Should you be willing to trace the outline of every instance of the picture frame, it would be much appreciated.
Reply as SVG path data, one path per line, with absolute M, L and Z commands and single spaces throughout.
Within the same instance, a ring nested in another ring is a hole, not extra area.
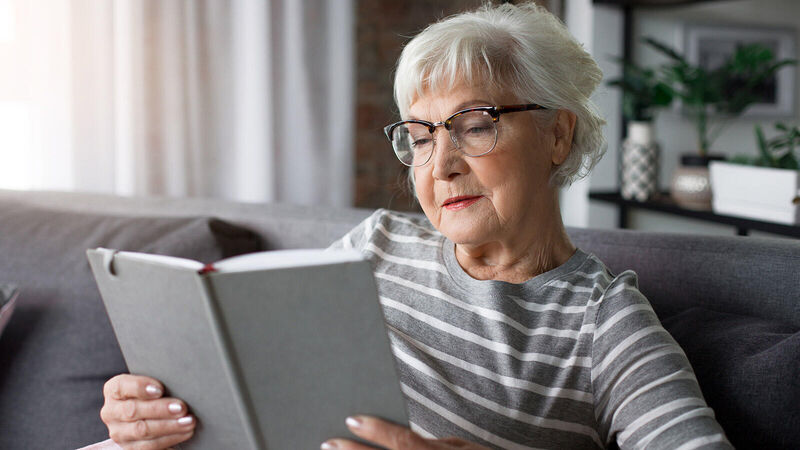
M 796 30 L 791 28 L 767 28 L 751 26 L 743 26 L 692 24 L 685 27 L 685 54 L 689 64 L 698 64 L 707 68 L 713 68 L 717 66 L 741 44 L 761 43 L 771 49 L 776 59 L 796 59 Z M 772 79 L 763 84 L 763 100 L 750 105 L 741 117 L 779 117 L 794 116 L 796 109 L 796 68 L 791 65 L 780 69 Z

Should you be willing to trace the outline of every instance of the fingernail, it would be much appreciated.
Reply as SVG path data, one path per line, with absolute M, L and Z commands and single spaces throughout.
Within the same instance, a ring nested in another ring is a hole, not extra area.
M 354 417 L 347 417 L 346 419 L 346 423 L 349 427 L 354 428 L 360 428 L 363 424 L 363 423 L 362 419 Z
M 181 404 L 179 403 L 170 403 L 168 406 L 169 411 L 173 413 L 180 413 L 183 409 Z
M 193 421 L 193 417 L 191 416 L 185 416 L 178 419 L 177 420 L 178 424 L 181 425 L 188 425 L 192 423 Z
M 147 385 L 145 389 L 148 394 L 152 396 L 160 396 L 162 393 L 161 389 L 157 386 L 153 385 Z
M 322 443 L 320 448 L 322 449 L 320 450 L 331 450 L 339 448 L 339 447 L 335 441 L 325 441 L 327 442 Z

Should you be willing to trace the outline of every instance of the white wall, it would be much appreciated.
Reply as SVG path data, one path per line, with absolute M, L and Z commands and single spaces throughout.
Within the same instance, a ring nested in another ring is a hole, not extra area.
M 607 80 L 613 79 L 621 75 L 622 69 L 613 58 L 622 56 L 624 44 L 623 27 L 623 15 L 620 8 L 610 6 L 598 5 L 594 7 L 593 22 L 593 39 L 592 54 L 603 72 L 605 80 L 597 89 L 592 99 L 597 105 L 606 121 L 605 134 L 608 146 L 605 155 L 592 172 L 590 182 L 590 189 L 597 191 L 611 191 L 618 190 L 619 164 L 619 150 L 621 146 L 621 91 L 606 85 Z M 589 226 L 595 228 L 613 228 L 617 226 L 617 208 L 601 202 L 589 201 Z
M 612 228 L 616 226 L 617 214 L 615 207 L 588 200 L 589 190 L 616 190 L 618 174 L 618 150 L 620 146 L 621 96 L 618 90 L 607 87 L 604 82 L 597 89 L 592 98 L 607 122 L 605 133 L 608 144 L 606 154 L 588 177 L 575 183 L 561 193 L 562 216 L 566 225 L 579 227 Z M 566 0 L 564 4 L 565 22 L 574 36 L 594 57 L 604 74 L 604 79 L 614 78 L 620 74 L 620 68 L 613 61 L 613 57 L 622 56 L 623 42 L 623 28 L 622 14 L 619 8 L 593 4 L 591 0 Z
M 562 215 L 565 225 L 575 227 L 586 227 L 590 224 L 588 195 L 591 181 L 589 177 L 573 183 L 570 187 L 562 189 L 560 193 L 560 203 Z M 591 53 L 594 38 L 593 33 L 594 7 L 591 0 L 564 0 L 564 22 L 578 41 Z

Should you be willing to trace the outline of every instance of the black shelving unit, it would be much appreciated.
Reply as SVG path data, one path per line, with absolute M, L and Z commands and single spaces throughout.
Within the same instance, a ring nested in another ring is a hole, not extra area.
M 589 199 L 615 204 L 619 208 L 618 227 L 623 228 L 628 228 L 628 214 L 631 209 L 647 210 L 672 215 L 732 226 L 736 228 L 737 234 L 744 236 L 748 235 L 750 230 L 754 230 L 792 237 L 800 238 L 800 226 L 796 226 L 743 218 L 732 216 L 716 214 L 709 210 L 693 210 L 684 208 L 676 204 L 666 192 L 651 200 L 641 202 L 634 200 L 627 200 L 622 197 L 619 192 L 590 192 Z

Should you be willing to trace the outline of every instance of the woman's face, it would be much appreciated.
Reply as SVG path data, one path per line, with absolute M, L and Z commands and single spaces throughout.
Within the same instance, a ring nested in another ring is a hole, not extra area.
M 482 157 L 468 157 L 456 149 L 443 126 L 436 129 L 434 153 L 426 165 L 414 168 L 416 194 L 426 216 L 439 231 L 456 244 L 481 245 L 497 242 L 512 243 L 537 232 L 538 226 L 547 226 L 557 213 L 555 190 L 547 184 L 555 162 L 560 164 L 566 155 L 556 136 L 558 127 L 548 127 L 540 132 L 535 123 L 534 115 L 544 112 L 533 111 L 502 114 L 497 124 L 498 135 L 495 149 Z M 458 111 L 469 107 L 520 104 L 519 99 L 509 95 L 490 100 L 484 88 L 460 85 L 448 92 L 429 93 L 417 99 L 409 108 L 409 118 L 438 122 Z M 568 130 L 570 144 L 572 128 Z

